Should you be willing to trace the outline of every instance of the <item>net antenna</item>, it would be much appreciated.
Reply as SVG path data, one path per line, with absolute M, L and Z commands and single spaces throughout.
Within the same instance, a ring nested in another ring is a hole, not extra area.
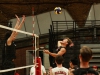
M 35 21 L 34 20 L 34 7 L 32 7 L 32 11 L 33 23 L 33 62 L 35 65 L 35 75 L 41 75 L 41 58 L 39 56 L 39 36 L 37 35 L 38 36 L 34 35 L 34 34 Z

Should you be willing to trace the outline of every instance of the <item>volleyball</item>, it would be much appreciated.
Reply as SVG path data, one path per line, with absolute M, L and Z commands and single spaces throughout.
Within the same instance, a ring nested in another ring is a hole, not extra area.
M 55 7 L 54 10 L 56 14 L 61 14 L 62 10 L 61 7 Z

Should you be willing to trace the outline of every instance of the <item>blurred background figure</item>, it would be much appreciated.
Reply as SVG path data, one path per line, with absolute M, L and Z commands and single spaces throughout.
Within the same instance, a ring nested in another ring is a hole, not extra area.
M 92 68 L 99 73 L 99 75 L 100 75 L 100 74 L 98 70 L 98 66 L 94 65 Z
M 78 58 L 76 57 L 72 57 L 74 58 L 71 58 L 69 63 L 70 67 L 69 66 L 69 71 L 73 71 L 79 68 L 78 65 Z

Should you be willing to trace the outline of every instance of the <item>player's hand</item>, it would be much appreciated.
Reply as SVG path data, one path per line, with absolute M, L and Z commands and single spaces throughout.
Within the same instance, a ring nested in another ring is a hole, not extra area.
M 50 53 L 49 50 L 43 50 L 44 53 L 49 54 Z

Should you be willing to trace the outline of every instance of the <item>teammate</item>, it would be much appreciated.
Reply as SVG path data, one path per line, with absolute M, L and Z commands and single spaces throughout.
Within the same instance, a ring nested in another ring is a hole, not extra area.
M 50 75 L 68 75 L 68 69 L 62 66 L 63 61 L 63 57 L 61 55 L 57 55 L 55 58 L 55 62 L 57 66 L 57 67 L 51 69 L 50 71 Z
M 80 68 L 76 70 L 69 74 L 72 75 L 99 75 L 97 71 L 93 70 L 93 68 L 90 68 L 89 63 L 89 62 L 92 57 L 92 51 L 89 47 L 85 46 L 83 46 L 80 50 L 79 58 L 80 60 Z

